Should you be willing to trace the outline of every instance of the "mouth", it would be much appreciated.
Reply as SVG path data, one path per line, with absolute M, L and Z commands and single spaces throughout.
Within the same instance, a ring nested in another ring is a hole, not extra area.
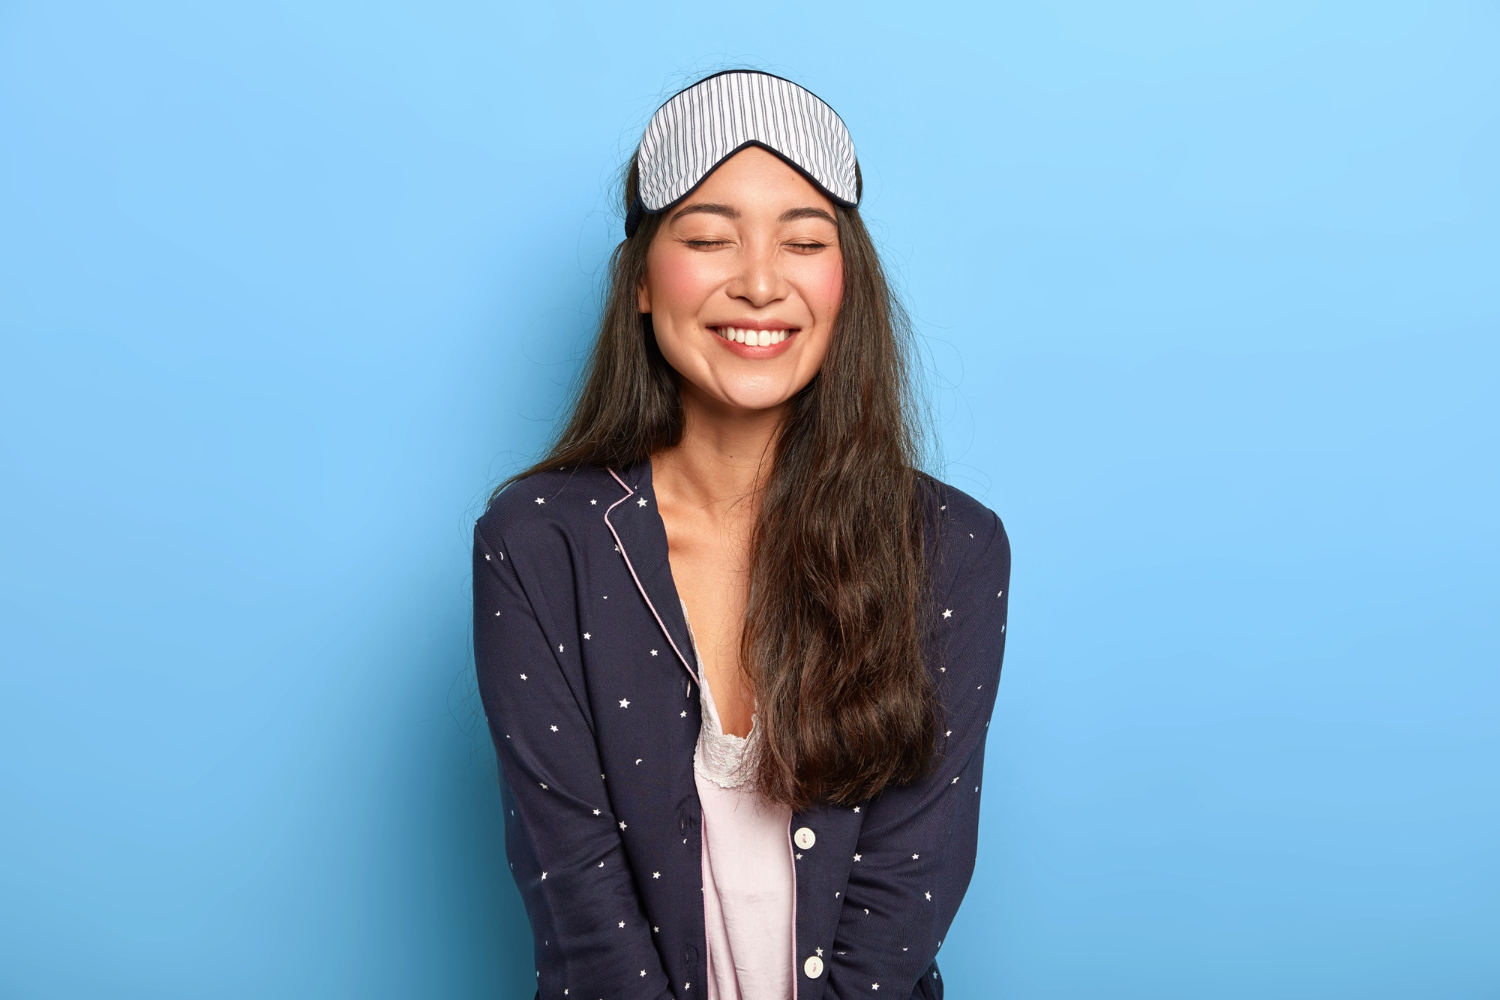
M 710 331 L 726 342 L 753 347 L 771 347 L 783 343 L 798 332 L 798 327 L 781 327 L 765 329 L 748 327 L 724 326 L 710 326 Z

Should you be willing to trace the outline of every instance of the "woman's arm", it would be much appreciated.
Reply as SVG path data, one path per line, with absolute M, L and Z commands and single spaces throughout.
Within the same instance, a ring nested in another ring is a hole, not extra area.
M 669 1000 L 672 996 L 624 852 L 605 786 L 577 652 L 577 617 L 570 589 L 559 585 L 549 589 L 543 581 L 556 577 L 557 558 L 567 565 L 567 553 L 546 553 L 547 542 L 534 531 L 515 549 L 482 522 L 474 530 L 475 661 L 480 691 L 508 791 L 505 822 L 507 855 L 534 933 L 539 996 L 599 997 Z M 550 573 L 535 571 L 550 561 Z
M 940 996 L 939 983 L 919 984 L 918 979 L 937 976 L 931 965 L 971 879 L 977 848 L 979 804 L 985 741 L 1003 658 L 1010 569 L 1009 541 L 998 516 L 974 505 L 981 514 L 947 522 L 953 535 L 956 569 L 940 591 L 940 606 L 935 608 L 940 659 L 933 666 L 945 715 L 936 770 L 924 781 L 888 789 L 860 808 L 865 812 L 832 954 L 826 958 L 829 998 Z

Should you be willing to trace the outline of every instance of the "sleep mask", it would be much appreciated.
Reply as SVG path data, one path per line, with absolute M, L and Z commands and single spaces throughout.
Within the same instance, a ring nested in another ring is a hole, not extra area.
M 638 193 L 628 210 L 624 228 L 627 238 L 635 232 L 643 215 L 660 213 L 689 195 L 720 164 L 749 145 L 758 145 L 779 156 L 837 204 L 854 208 L 862 194 L 854 148 L 848 129 L 831 107 L 805 88 L 773 74 L 749 70 L 730 70 L 707 77 L 674 95 L 656 111 L 647 126 L 637 153 Z

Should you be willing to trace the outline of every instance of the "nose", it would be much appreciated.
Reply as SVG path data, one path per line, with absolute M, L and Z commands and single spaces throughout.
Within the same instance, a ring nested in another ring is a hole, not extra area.
M 730 297 L 742 300 L 754 308 L 761 308 L 786 297 L 788 289 L 779 264 L 778 249 L 774 241 L 757 240 L 743 249 L 738 256 L 738 271 L 725 289 Z

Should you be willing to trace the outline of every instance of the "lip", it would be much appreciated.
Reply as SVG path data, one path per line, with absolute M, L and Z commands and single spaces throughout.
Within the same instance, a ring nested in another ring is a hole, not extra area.
M 782 321 L 768 320 L 736 319 L 706 325 L 706 332 L 725 349 L 739 357 L 749 360 L 767 360 L 777 357 L 790 349 L 802 328 Z M 778 343 L 765 346 L 743 344 L 721 336 L 718 331 L 725 328 L 772 332 L 787 331 L 787 337 Z
M 707 324 L 710 329 L 732 328 L 776 331 L 781 330 L 801 330 L 798 326 L 783 321 L 773 320 L 733 319 Z

